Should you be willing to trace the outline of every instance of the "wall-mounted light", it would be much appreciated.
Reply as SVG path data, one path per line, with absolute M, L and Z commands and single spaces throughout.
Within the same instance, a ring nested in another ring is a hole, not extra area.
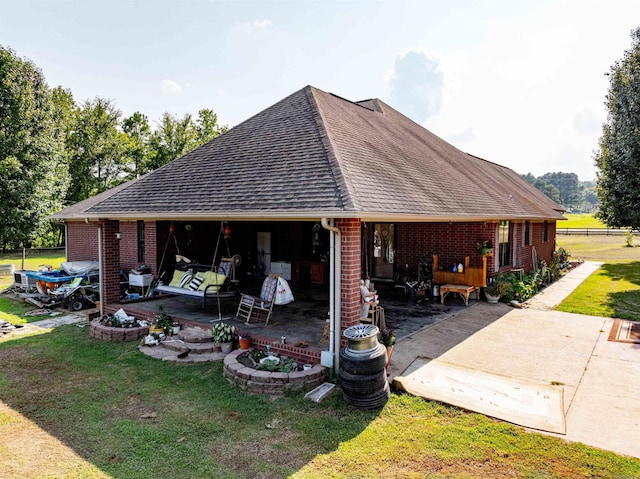
M 116 232 L 115 235 L 116 240 L 121 240 L 121 234 L 120 232 Z
M 321 232 L 322 226 L 318 223 L 316 223 L 313 227 L 312 235 L 312 239 L 313 253 L 315 253 L 317 247 L 321 246 L 322 243 L 321 238 Z
M 231 233 L 231 229 L 229 225 L 226 222 L 224 225 L 224 236 L 226 239 L 230 238 Z

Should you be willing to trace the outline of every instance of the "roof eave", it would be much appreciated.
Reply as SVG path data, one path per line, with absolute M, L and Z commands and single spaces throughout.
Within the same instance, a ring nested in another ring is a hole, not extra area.
M 515 221 L 553 221 L 566 219 L 559 214 L 555 216 L 539 216 L 509 215 L 500 216 L 492 215 L 439 215 L 417 214 L 402 214 L 383 212 L 368 212 L 325 210 L 315 211 L 284 211 L 280 212 L 250 211 L 231 211 L 215 213 L 190 212 L 178 213 L 167 212 L 163 213 L 116 213 L 104 214 L 98 213 L 81 213 L 58 219 L 73 220 L 94 220 L 103 219 L 123 221 L 135 221 L 139 220 L 150 221 L 220 221 L 296 221 L 305 220 L 314 221 L 324 217 L 329 218 L 358 218 L 364 221 L 391 222 L 495 222 L 504 220 Z

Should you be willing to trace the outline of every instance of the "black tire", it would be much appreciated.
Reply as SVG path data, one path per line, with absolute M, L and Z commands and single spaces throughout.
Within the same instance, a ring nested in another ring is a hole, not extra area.
M 340 355 L 340 369 L 350 374 L 359 375 L 369 375 L 378 373 L 383 370 L 386 363 L 387 357 L 386 348 L 379 343 L 378 347 L 364 354 L 352 355 L 347 348 L 341 350 Z
M 345 394 L 343 394 L 343 398 L 347 404 L 364 409 L 374 409 L 379 408 L 385 405 L 390 397 L 390 389 L 387 383 L 380 391 L 364 396 L 356 397 Z
M 341 370 L 339 373 L 340 385 L 341 388 L 344 393 L 350 396 L 366 396 L 381 390 L 387 382 L 386 372 L 384 370 L 378 373 L 371 375 L 355 375 L 347 373 Z
M 72 299 L 69 305 L 69 309 L 73 311 L 81 311 L 84 307 L 84 303 L 82 299 Z

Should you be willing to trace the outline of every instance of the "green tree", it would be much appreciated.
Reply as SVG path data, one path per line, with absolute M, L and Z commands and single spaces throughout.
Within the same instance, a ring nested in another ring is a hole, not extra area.
M 183 155 L 194 148 L 196 144 L 196 127 L 190 114 L 186 114 L 181 120 L 167 112 L 165 112 L 162 117 L 156 130 L 152 133 L 150 141 L 150 168 L 154 169 L 158 168 Z
M 219 125 L 217 115 L 212 109 L 202 109 L 198 111 L 198 119 L 196 123 L 196 147 L 208 142 L 221 134 L 225 133 L 229 128 L 225 125 Z
M 129 117 L 125 118 L 122 122 L 122 129 L 128 138 L 128 156 L 131 164 L 125 165 L 125 170 L 129 178 L 134 178 L 149 171 L 148 169 L 149 159 L 149 144 L 151 132 L 147 116 L 139 112 L 136 112 Z
M 558 188 L 551 183 L 541 178 L 536 177 L 530 173 L 526 174 L 522 176 L 537 189 L 543 193 L 548 197 L 560 205 L 560 192 Z
M 60 136 L 56 134 L 53 112 L 52 94 L 41 71 L 29 60 L 19 58 L 14 51 L 0 46 L 0 246 L 4 249 L 11 247 L 28 246 L 48 215 L 55 209 L 56 173 L 62 160 L 62 147 Z
M 97 98 L 85 101 L 81 108 L 76 110 L 74 126 L 69 138 L 70 157 L 69 172 L 71 181 L 67 197 L 70 202 L 74 203 L 90 197 L 117 185 L 125 180 L 124 166 L 129 160 L 127 156 L 129 143 L 127 135 L 118 129 L 121 114 L 109 99 Z
M 633 229 L 640 229 L 640 27 L 631 32 L 632 46 L 624 54 L 621 60 L 615 62 L 608 73 L 610 84 L 606 100 L 608 115 L 599 144 L 599 150 L 595 156 L 595 163 L 598 168 L 597 183 L 600 206 L 597 216 L 610 227 L 629 227 Z
M 567 208 L 573 208 L 579 204 L 581 196 L 581 189 L 578 177 L 575 173 L 555 172 L 553 173 L 547 173 L 541 177 L 539 179 L 556 187 L 559 194 L 559 199 L 557 202 Z

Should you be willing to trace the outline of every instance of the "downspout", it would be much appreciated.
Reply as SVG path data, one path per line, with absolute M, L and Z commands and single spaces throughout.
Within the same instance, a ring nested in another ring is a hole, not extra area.
M 103 250 L 102 229 L 102 225 L 98 224 L 97 234 L 98 234 L 97 240 L 98 248 L 99 275 L 99 285 L 100 317 L 104 316 L 104 288 L 103 265 Z M 85 223 L 89 224 L 93 223 L 87 218 L 85 218 Z
M 341 234 L 339 228 L 333 226 L 333 221 L 323 217 L 321 220 L 322 227 L 331 232 L 330 237 L 330 333 L 329 352 L 330 356 L 333 360 L 331 365 L 322 363 L 323 365 L 334 368 L 334 372 L 338 370 L 339 366 L 340 339 L 341 321 Z

